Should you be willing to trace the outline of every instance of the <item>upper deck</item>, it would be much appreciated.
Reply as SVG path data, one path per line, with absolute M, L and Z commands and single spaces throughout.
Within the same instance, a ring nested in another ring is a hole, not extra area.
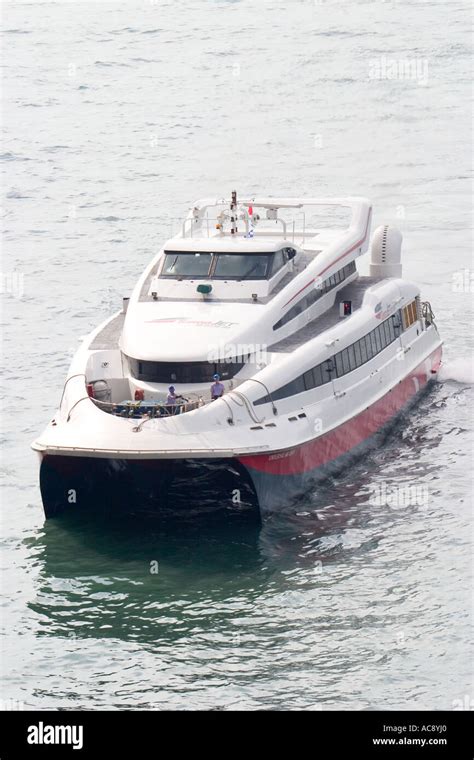
M 307 267 L 321 260 L 321 275 L 330 269 L 332 260 L 336 262 L 345 257 L 349 261 L 367 250 L 371 211 L 370 203 L 365 198 L 325 199 L 254 198 L 237 202 L 234 193 L 230 205 L 224 199 L 204 199 L 195 204 L 184 221 L 178 234 L 166 242 L 142 283 L 138 301 L 164 300 L 179 301 L 199 300 L 224 301 L 266 303 L 298 278 Z
M 277 240 L 296 245 L 306 250 L 320 249 L 334 243 L 349 230 L 359 232 L 361 237 L 366 232 L 368 219 L 371 209 L 370 202 L 364 198 L 294 198 L 282 197 L 276 198 L 262 197 L 246 198 L 239 201 L 234 193 L 230 204 L 226 199 L 207 198 L 197 201 L 189 212 L 174 240 L 193 238 L 212 241 L 233 239 L 253 241 L 257 244 L 264 238 L 266 243 Z

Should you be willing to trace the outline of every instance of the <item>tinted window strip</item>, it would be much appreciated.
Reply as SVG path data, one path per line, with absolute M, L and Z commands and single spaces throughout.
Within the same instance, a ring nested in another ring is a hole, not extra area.
M 289 397 L 312 389 L 328 383 L 334 378 L 340 378 L 366 363 L 398 338 L 400 333 L 395 326 L 401 323 L 402 314 L 399 310 L 369 333 L 334 355 L 275 391 L 271 395 L 267 395 L 254 401 L 255 406 Z
M 211 382 L 215 373 L 220 374 L 221 380 L 233 378 L 242 368 L 245 362 L 245 357 L 240 357 L 231 361 L 217 362 L 165 362 L 143 361 L 128 357 L 131 376 L 138 380 L 157 383 L 179 383 L 183 384 Z
M 320 288 L 314 288 L 308 295 L 303 298 L 284 315 L 278 322 L 273 325 L 273 330 L 276 330 L 283 326 L 296 317 L 316 302 L 316 301 L 335 287 L 356 271 L 356 266 L 354 260 L 322 283 Z

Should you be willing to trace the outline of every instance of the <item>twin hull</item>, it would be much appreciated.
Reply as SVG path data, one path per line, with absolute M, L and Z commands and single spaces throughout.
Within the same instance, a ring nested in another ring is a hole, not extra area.
M 366 408 L 327 432 L 292 447 L 219 458 L 134 458 L 95 456 L 42 452 L 40 483 L 46 517 L 64 512 L 91 509 L 114 514 L 147 512 L 168 513 L 200 511 L 259 509 L 263 513 L 282 508 L 314 482 L 342 469 L 349 460 L 377 441 L 393 421 L 436 376 L 441 362 L 441 346 L 438 338 L 436 347 L 411 371 Z

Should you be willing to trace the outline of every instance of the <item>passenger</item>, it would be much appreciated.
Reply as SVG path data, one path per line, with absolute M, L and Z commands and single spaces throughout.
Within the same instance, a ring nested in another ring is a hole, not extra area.
M 216 373 L 213 377 L 214 382 L 211 386 L 211 400 L 213 401 L 223 396 L 225 390 L 225 386 L 220 381 L 220 375 Z

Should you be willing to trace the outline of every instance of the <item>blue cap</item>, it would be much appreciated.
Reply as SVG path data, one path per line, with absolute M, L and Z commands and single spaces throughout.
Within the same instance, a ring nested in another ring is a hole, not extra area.
M 219 380 L 220 379 L 220 375 L 216 373 L 216 374 L 213 375 L 213 379 L 215 380 Z
M 174 391 L 175 389 L 175 387 L 174 386 L 170 386 L 168 390 L 170 391 Z

